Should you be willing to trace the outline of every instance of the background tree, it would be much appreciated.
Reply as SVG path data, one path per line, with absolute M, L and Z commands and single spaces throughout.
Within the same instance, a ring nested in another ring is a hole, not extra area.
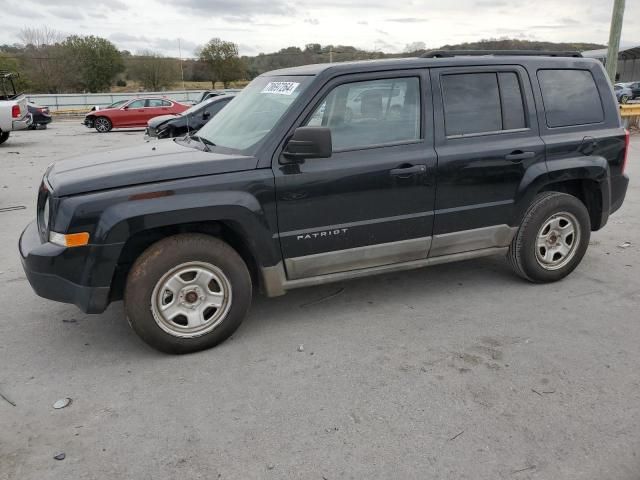
M 407 44 L 403 50 L 406 53 L 411 53 L 418 52 L 426 50 L 426 46 L 425 42 L 419 41 L 418 41 Z
M 25 28 L 20 31 L 18 35 L 23 44 L 20 55 L 21 76 L 31 79 L 31 87 L 39 91 L 50 93 L 58 93 L 64 90 L 67 75 L 60 57 L 60 43 L 64 37 L 62 33 L 45 26 Z
M 16 88 L 18 92 L 22 92 L 27 90 L 30 86 L 28 79 L 24 74 L 20 74 L 21 68 L 18 59 L 14 56 L 7 53 L 0 52 L 0 71 L 7 71 L 19 74 L 18 78 L 13 80 Z M 4 94 L 0 89 L 0 95 Z
M 237 45 L 231 42 L 224 41 L 218 38 L 213 38 L 203 47 L 197 53 L 200 60 L 209 66 L 210 78 L 212 82 L 212 88 L 215 88 L 215 82 L 222 82 L 226 89 L 229 82 L 243 79 L 245 77 L 246 67 L 243 61 L 238 54 L 238 49 Z
M 70 82 L 75 88 L 91 92 L 98 92 L 108 90 L 119 72 L 125 71 L 122 57 L 117 48 L 109 41 L 103 38 L 92 36 L 78 36 L 74 35 L 66 38 L 61 44 L 65 67 L 72 76 Z
M 129 57 L 126 61 L 129 78 L 139 81 L 146 90 L 158 91 L 170 86 L 180 78 L 180 72 L 178 60 L 171 58 L 167 58 L 158 53 L 150 51 L 145 51 L 134 57 Z

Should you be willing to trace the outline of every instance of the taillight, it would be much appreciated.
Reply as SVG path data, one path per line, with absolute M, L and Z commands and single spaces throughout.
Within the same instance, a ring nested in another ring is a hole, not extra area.
M 12 108 L 12 117 L 15 118 L 19 118 L 20 116 L 20 106 L 18 105 L 13 105 Z
M 630 143 L 630 134 L 629 130 L 625 129 L 625 148 L 623 156 L 622 171 L 622 173 L 624 173 L 626 168 L 629 151 Z

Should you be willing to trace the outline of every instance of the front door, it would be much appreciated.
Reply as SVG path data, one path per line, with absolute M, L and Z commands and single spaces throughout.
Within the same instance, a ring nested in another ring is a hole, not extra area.
M 295 126 L 327 126 L 332 130 L 333 154 L 330 158 L 309 159 L 297 164 L 282 164 L 275 157 L 273 167 L 276 185 L 279 236 L 288 279 L 297 279 L 426 258 L 430 246 L 433 217 L 435 153 L 433 146 L 430 82 L 426 71 L 413 71 L 356 75 L 333 80 L 321 90 Z
M 430 256 L 434 257 L 482 249 L 508 246 L 517 228 L 516 199 L 526 172 L 546 172 L 544 143 L 539 134 L 534 100 L 527 71 L 517 66 L 477 67 L 431 69 L 435 107 L 435 146 L 438 156 L 437 180 L 438 190 L 435 208 L 434 233 Z

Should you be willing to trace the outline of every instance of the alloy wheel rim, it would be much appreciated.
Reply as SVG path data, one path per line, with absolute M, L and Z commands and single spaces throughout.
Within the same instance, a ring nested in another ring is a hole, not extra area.
M 580 242 L 580 225 L 576 218 L 573 214 L 566 212 L 560 212 L 552 215 L 544 222 L 538 232 L 535 248 L 536 252 L 536 260 L 541 267 L 547 270 L 557 270 L 568 264 L 574 257 Z
M 183 338 L 191 338 L 204 335 L 213 330 L 225 320 L 231 305 L 232 295 L 231 283 L 225 274 L 217 266 L 203 262 L 188 262 L 175 267 L 162 276 L 156 284 L 151 297 L 151 308 L 154 319 L 160 328 L 172 336 Z
M 95 122 L 96 125 L 96 129 L 101 132 L 105 132 L 109 130 L 109 126 L 106 120 L 102 119 L 97 119 Z

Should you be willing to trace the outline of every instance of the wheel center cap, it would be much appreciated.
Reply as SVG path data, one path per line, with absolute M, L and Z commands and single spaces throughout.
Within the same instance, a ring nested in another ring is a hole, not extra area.
M 194 309 L 199 306 L 204 299 L 204 294 L 200 287 L 196 286 L 190 286 L 184 288 L 179 295 L 179 300 L 181 304 L 190 309 Z
M 198 295 L 193 291 L 189 291 L 185 296 L 185 300 L 189 303 L 194 303 L 197 301 L 198 297 Z

